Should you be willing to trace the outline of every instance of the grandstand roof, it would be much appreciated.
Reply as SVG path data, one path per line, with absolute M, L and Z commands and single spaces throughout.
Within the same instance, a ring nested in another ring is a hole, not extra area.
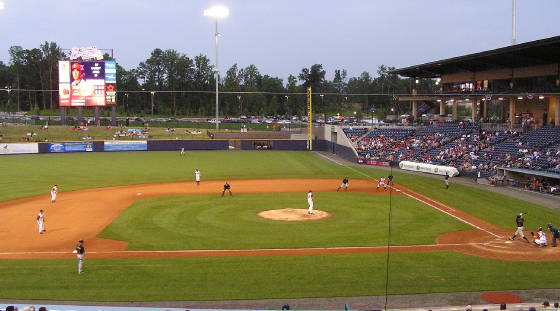
M 548 38 L 477 53 L 445 59 L 418 65 L 397 69 L 389 73 L 397 74 L 408 77 L 429 78 L 435 78 L 447 74 L 459 72 L 474 72 L 502 68 L 512 68 L 554 64 L 560 63 L 560 36 L 557 36 Z

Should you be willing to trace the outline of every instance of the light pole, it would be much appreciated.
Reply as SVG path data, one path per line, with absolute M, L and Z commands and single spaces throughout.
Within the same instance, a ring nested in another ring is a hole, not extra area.
M 229 10 L 227 7 L 219 6 L 215 6 L 208 9 L 204 10 L 204 16 L 209 16 L 215 18 L 215 40 L 216 56 L 215 65 L 216 63 L 215 72 L 215 77 L 216 99 L 216 130 L 220 129 L 219 128 L 219 112 L 218 101 L 219 97 L 218 92 L 219 78 L 218 55 L 218 40 L 219 36 L 218 27 L 218 19 L 223 17 L 227 17 L 229 14 Z
M 291 131 L 291 121 L 292 119 L 289 112 L 289 104 L 288 99 L 289 101 L 289 96 L 286 95 L 285 97 L 286 101 L 286 108 L 288 117 L 289 125 L 289 131 Z
M 125 93 L 125 100 L 126 98 L 125 107 L 125 113 L 128 114 L 128 100 L 129 94 L 127 93 Z
M 240 116 L 243 115 L 242 111 L 242 107 L 241 96 L 239 95 L 237 96 L 240 112 Z
M 150 92 L 151 96 L 151 114 L 153 117 L 154 113 L 154 96 L 156 92 L 154 91 L 152 91 Z
M 6 112 L 8 111 L 10 104 L 11 95 L 10 97 L 11 90 L 10 86 L 5 86 L 5 90 L 6 90 L 8 95 L 8 99 L 6 108 Z M 18 109 L 19 111 L 19 108 Z

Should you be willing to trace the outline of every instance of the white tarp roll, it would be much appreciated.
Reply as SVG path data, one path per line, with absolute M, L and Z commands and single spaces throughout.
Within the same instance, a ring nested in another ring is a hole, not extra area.
M 447 166 L 443 166 L 425 163 L 414 162 L 408 161 L 402 161 L 399 163 L 399 167 L 404 170 L 407 170 L 427 173 L 441 175 L 449 175 L 450 177 L 459 176 L 459 171 L 455 167 Z
M 39 153 L 38 143 L 9 143 L 7 144 L 0 144 L 0 155 L 11 154 L 20 154 Z

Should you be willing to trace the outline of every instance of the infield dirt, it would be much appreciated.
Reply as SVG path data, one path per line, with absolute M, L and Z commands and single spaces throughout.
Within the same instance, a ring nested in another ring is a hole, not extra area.
M 44 258 L 73 258 L 72 251 L 78 239 L 86 240 L 88 258 L 174 257 L 257 256 L 365 253 L 379 253 L 388 251 L 386 246 L 288 249 L 226 250 L 145 251 L 126 251 L 127 242 L 104 239 L 95 237 L 100 232 L 137 199 L 182 194 L 221 194 L 223 181 L 202 181 L 199 186 L 190 181 L 186 182 L 135 185 L 90 189 L 60 193 L 56 203 L 50 204 L 50 196 L 46 195 L 4 202 L 0 204 L 0 219 L 8 220 L 7 225 L 0 229 L 0 258 L 5 259 Z M 528 243 L 520 241 L 509 241 L 505 238 L 514 232 L 499 228 L 475 217 L 402 187 L 394 186 L 401 191 L 391 191 L 391 195 L 406 195 L 473 226 L 473 230 L 446 233 L 438 237 L 433 245 L 390 246 L 390 252 L 420 252 L 444 250 L 450 250 L 477 256 L 513 260 L 542 261 L 560 261 L 560 251 L 556 248 L 538 248 Z M 315 192 L 334 192 L 340 183 L 338 179 L 270 179 L 266 180 L 230 180 L 232 193 L 302 193 L 302 208 L 306 208 L 305 195 L 310 188 Z M 351 181 L 351 191 L 369 193 L 373 195 L 389 195 L 390 191 L 376 191 L 374 180 L 356 180 Z M 38 234 L 35 216 L 41 208 L 46 211 L 45 221 L 47 230 L 46 234 Z

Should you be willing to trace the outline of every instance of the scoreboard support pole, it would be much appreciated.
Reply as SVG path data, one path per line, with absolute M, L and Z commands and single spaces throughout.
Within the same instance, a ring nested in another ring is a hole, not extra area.
M 83 120 L 83 115 L 82 117 L 83 113 L 82 115 L 83 112 L 83 108 L 81 107 L 77 107 L 77 125 L 80 126 L 82 124 Z
M 94 107 L 94 123 L 97 127 L 97 125 L 99 121 L 99 107 Z
M 65 107 L 60 107 L 60 125 L 66 125 L 66 120 Z
M 312 91 L 311 87 L 307 87 L 307 99 L 308 119 L 308 148 L 311 152 L 312 148 Z
M 111 108 L 111 124 L 112 126 L 116 126 L 116 105 L 112 105 Z

